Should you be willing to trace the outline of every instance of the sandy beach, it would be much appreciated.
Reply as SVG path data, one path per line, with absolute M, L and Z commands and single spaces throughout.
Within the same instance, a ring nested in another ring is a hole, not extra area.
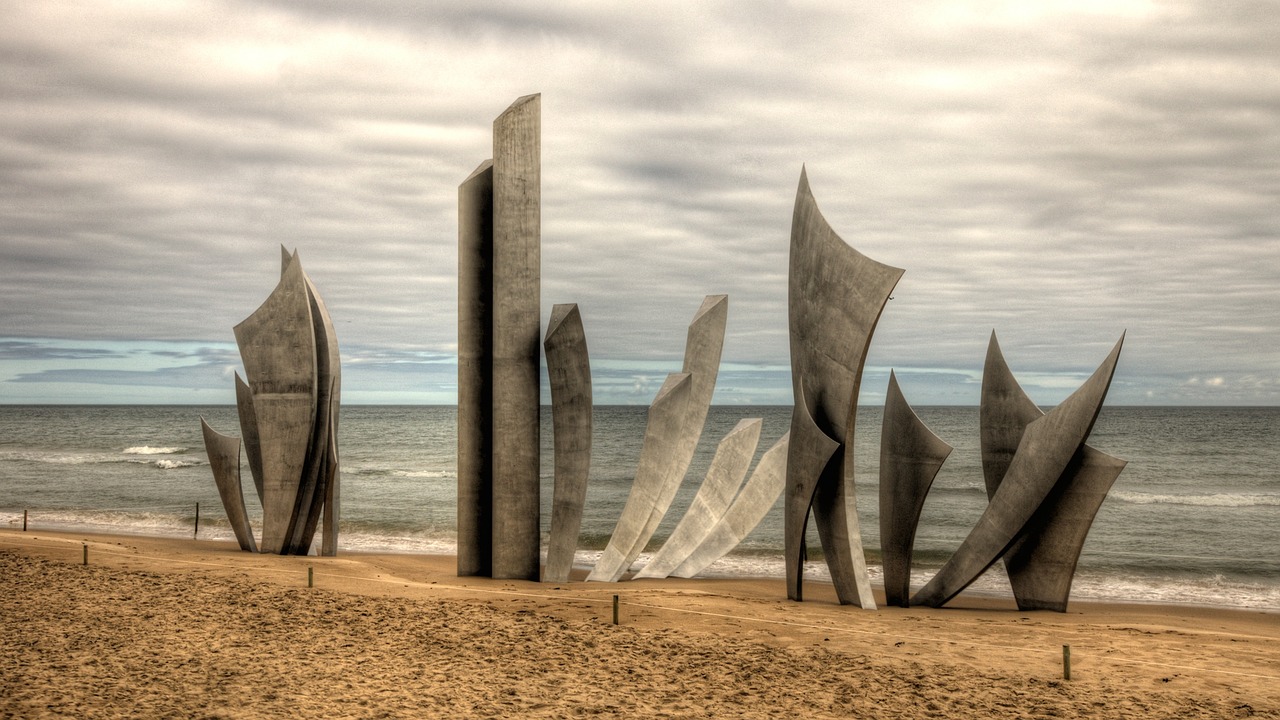
M 810 582 L 804 604 L 787 601 L 779 580 L 677 580 L 555 584 L 456 578 L 453 557 L 345 554 L 333 559 L 250 555 L 225 542 L 0 530 L 0 717 L 610 717 L 1005 717 L 1178 718 L 1280 717 L 1280 614 L 1194 607 L 1073 603 L 1068 613 L 1021 613 L 1009 602 L 959 597 L 954 607 L 863 610 L 836 605 L 830 587 Z M 1063 644 L 1071 646 L 1071 680 L 1063 680 Z M 619 625 L 613 625 L 613 595 L 619 595 Z

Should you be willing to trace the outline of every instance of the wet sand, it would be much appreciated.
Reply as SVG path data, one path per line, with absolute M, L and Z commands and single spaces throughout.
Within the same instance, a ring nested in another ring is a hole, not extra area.
M 361 554 L 302 558 L 245 554 L 227 542 L 0 530 L 0 717 L 512 717 L 1169 718 L 1280 717 L 1280 614 L 1192 607 L 1073 602 L 1068 613 L 1018 612 L 1011 602 L 961 596 L 948 609 L 886 608 L 873 612 L 837 605 L 829 585 L 809 583 L 804 604 L 787 601 L 781 580 L 678 580 L 551 584 L 455 577 L 453 557 Z M 1063 680 L 1063 644 L 1071 646 L 1071 681 Z M 612 624 L 614 594 L 619 596 L 620 625 Z

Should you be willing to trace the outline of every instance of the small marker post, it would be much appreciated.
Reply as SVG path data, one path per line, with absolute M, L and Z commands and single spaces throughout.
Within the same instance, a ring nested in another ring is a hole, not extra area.
M 1067 681 L 1071 681 L 1071 656 L 1070 645 L 1064 645 L 1062 646 L 1063 664 L 1063 679 Z
M 88 562 L 88 548 L 87 543 L 82 545 L 83 554 L 82 555 L 82 565 L 87 566 Z
M 308 579 L 308 588 L 313 588 L 313 567 L 308 566 L 308 571 L 307 575 Z
M 198 539 L 199 521 L 200 516 L 199 509 L 199 502 L 196 502 L 195 509 L 195 518 L 193 534 L 193 539 Z
M 23 515 L 23 532 L 27 532 L 28 518 L 28 510 L 24 508 Z
M 612 597 L 612 618 L 614 626 L 619 624 L 619 596 L 615 594 Z

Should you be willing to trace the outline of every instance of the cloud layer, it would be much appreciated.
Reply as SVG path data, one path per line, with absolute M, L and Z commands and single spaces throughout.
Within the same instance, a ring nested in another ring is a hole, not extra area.
M 266 297 L 278 272 L 278 243 L 297 248 L 335 318 L 351 395 L 374 401 L 449 401 L 456 334 L 456 187 L 490 151 L 492 121 L 516 96 L 543 93 L 543 313 L 558 301 L 580 303 L 602 402 L 649 402 L 664 373 L 678 369 L 687 324 L 706 293 L 730 294 L 730 321 L 718 402 L 787 402 L 786 264 L 792 201 L 802 162 L 827 219 L 860 252 L 907 270 L 882 318 L 871 353 L 863 400 L 880 397 L 891 366 L 914 403 L 975 403 L 987 338 L 994 327 L 1013 368 L 1039 403 L 1058 402 L 1128 330 L 1112 403 L 1280 404 L 1280 170 L 1280 58 L 1273 50 L 1280 19 L 1266 3 L 924 3 L 903 7 L 840 3 L 564 3 L 543 12 L 513 10 L 503 3 L 194 2 L 180 4 L 24 3 L 7 9 L 0 45 L 0 336 L 18 344 L 0 357 L 1 399 L 40 401 L 41 382 L 91 397 L 103 383 L 170 382 L 171 398 L 223 401 L 185 391 L 196 366 L 212 384 L 235 362 L 230 330 Z M 94 359 L 39 363 L 39 355 L 72 344 L 91 350 L 136 340 L 161 353 L 193 342 L 228 354 L 216 361 L 118 368 Z

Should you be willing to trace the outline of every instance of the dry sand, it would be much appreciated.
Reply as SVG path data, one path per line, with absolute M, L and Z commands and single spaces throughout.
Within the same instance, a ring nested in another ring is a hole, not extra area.
M 808 583 L 805 603 L 788 602 L 778 580 L 680 580 L 553 584 L 456 578 L 451 557 L 347 554 L 334 559 L 248 555 L 223 542 L 0 530 L 0 717 L 668 717 L 889 718 L 970 717 L 1211 718 L 1280 717 L 1280 614 L 1184 607 L 1073 603 L 1068 614 L 1018 612 L 1010 603 L 960 597 L 955 608 L 865 611 L 836 605 L 830 586 Z M 1063 680 L 1062 645 L 1071 645 L 1072 680 Z M 621 625 L 612 625 L 612 595 L 620 595 Z

